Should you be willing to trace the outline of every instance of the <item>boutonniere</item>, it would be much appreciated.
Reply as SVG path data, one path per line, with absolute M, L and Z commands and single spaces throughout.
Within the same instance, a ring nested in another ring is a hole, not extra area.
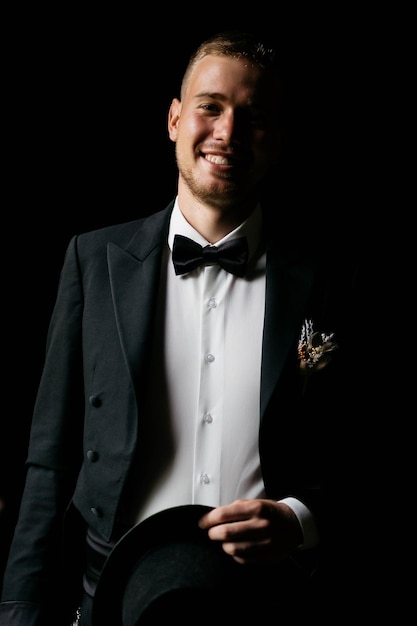
M 298 357 L 300 361 L 300 368 L 303 374 L 308 375 L 314 372 L 323 369 L 329 362 L 331 358 L 331 354 L 338 346 L 334 339 L 335 333 L 328 333 L 315 331 L 312 319 L 306 319 L 303 324 L 298 345 Z

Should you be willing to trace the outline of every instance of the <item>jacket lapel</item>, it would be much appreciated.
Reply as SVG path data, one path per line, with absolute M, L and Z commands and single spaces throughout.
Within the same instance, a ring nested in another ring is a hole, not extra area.
M 307 263 L 295 260 L 289 255 L 285 258 L 271 242 L 267 247 L 266 294 L 265 313 L 265 321 L 263 341 L 261 383 L 261 419 L 264 414 L 287 358 L 289 350 L 293 349 L 300 333 L 306 305 L 313 285 L 313 267 Z
M 161 257 L 167 241 L 167 232 L 171 212 L 173 204 L 171 203 L 166 209 L 145 219 L 141 224 L 125 250 L 112 243 L 108 244 L 107 254 L 111 289 L 116 322 L 121 344 L 130 373 L 133 381 L 137 380 L 144 367 L 154 314 L 161 267 Z

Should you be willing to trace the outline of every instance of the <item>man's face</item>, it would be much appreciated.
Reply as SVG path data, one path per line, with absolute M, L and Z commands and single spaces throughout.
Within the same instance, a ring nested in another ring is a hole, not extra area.
M 200 61 L 191 74 L 181 102 L 175 98 L 170 109 L 168 126 L 170 139 L 176 143 L 176 155 L 180 178 L 196 198 L 202 202 L 222 208 L 233 207 L 251 198 L 279 150 L 278 101 L 271 84 L 267 82 L 260 69 L 246 60 L 210 55 Z

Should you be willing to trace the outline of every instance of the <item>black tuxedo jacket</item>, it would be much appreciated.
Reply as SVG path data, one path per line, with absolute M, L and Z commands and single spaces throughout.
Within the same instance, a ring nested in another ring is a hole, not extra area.
M 72 568 L 66 563 L 62 574 L 62 530 L 66 511 L 70 504 L 84 524 L 88 524 L 107 541 L 114 538 L 115 523 L 137 443 L 142 404 L 146 393 L 146 379 L 162 253 L 166 244 L 172 202 L 164 210 L 144 218 L 78 235 L 70 241 L 61 273 L 56 302 L 48 332 L 45 362 L 35 406 L 27 463 L 28 470 L 21 511 L 6 570 L 0 614 L 0 624 L 31 624 L 30 620 L 1 621 L 3 615 L 29 611 L 31 604 L 50 602 L 55 583 L 68 590 L 63 577 Z M 313 319 L 316 330 L 337 333 L 341 327 L 340 296 L 334 297 L 335 286 L 341 291 L 332 262 L 322 264 L 290 244 L 287 234 L 280 240 L 265 214 L 265 238 L 267 255 L 266 298 L 261 378 L 259 448 L 267 497 L 275 499 L 293 495 L 303 501 L 316 516 L 324 546 L 327 530 L 326 521 L 331 495 L 325 485 L 333 471 L 330 450 L 335 449 L 333 440 L 335 404 L 343 403 L 338 384 L 343 345 L 329 366 L 306 381 L 300 370 L 297 345 L 304 318 Z

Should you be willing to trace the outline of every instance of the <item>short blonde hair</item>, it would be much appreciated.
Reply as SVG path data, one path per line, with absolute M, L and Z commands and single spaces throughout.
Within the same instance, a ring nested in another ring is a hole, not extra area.
M 191 73 L 196 65 L 205 57 L 209 55 L 248 59 L 252 63 L 262 69 L 271 74 L 276 82 L 277 87 L 280 87 L 280 77 L 277 61 L 278 57 L 277 51 L 273 47 L 269 47 L 258 37 L 254 34 L 242 31 L 225 31 L 217 34 L 202 42 L 190 57 L 181 84 L 181 98 L 183 97 Z

